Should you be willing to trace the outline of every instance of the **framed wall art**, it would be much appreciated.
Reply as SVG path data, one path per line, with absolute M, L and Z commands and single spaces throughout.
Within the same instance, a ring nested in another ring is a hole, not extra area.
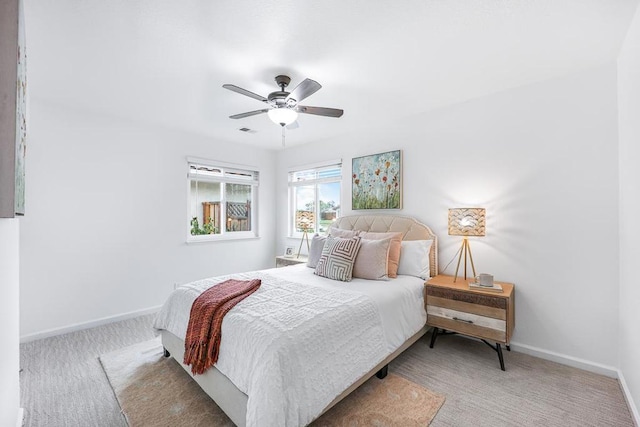
M 402 172 L 401 168 L 402 156 L 402 150 L 397 150 L 359 157 L 352 159 L 352 210 L 377 209 L 402 209 Z
M 14 206 L 16 215 L 24 215 L 25 211 L 25 160 L 27 133 L 27 113 L 26 109 L 27 89 L 27 80 L 26 63 L 27 59 L 24 23 L 23 2 L 20 2 L 19 25 L 18 47 L 17 60 L 17 82 L 16 105 L 16 125 L 15 158 L 15 195 Z
M 23 5 L 22 1 L 4 3 L 0 21 L 0 32 L 3 42 L 0 47 L 0 56 L 3 60 L 0 64 L 0 109 L 2 113 L 0 117 L 0 218 L 11 218 L 25 214 L 25 159 L 27 132 L 27 113 L 26 50 Z

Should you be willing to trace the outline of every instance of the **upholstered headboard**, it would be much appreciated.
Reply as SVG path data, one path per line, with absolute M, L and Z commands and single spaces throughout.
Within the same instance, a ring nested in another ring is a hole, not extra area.
M 430 228 L 411 217 L 392 215 L 352 215 L 338 218 L 332 225 L 332 227 L 349 230 L 355 230 L 377 232 L 403 232 L 403 240 L 433 240 L 430 253 L 430 273 L 432 277 L 438 274 L 437 249 L 437 238 Z

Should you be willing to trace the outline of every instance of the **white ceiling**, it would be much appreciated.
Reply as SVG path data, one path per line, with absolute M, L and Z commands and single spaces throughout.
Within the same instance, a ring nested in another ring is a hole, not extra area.
M 614 61 L 639 0 L 321 0 L 252 0 L 25 0 L 30 94 L 36 98 L 157 125 L 210 136 L 216 140 L 280 149 L 280 128 L 261 115 L 235 121 L 227 116 L 264 107 L 263 103 L 221 88 L 224 83 L 231 83 L 265 96 L 278 88 L 273 79 L 278 73 L 292 76 L 291 89 L 307 76 L 321 83 L 324 87 L 302 103 L 306 105 L 341 108 L 346 112 L 341 119 L 301 115 L 298 129 L 287 131 L 287 146 L 317 141 L 384 122 L 608 62 Z M 257 131 L 251 135 L 237 130 L 243 126 Z

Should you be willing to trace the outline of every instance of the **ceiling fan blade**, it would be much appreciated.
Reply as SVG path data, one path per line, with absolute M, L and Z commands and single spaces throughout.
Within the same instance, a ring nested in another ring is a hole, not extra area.
M 342 116 L 344 112 L 342 109 L 328 108 L 322 107 L 304 106 L 298 105 L 295 110 L 300 113 L 310 114 L 331 117 L 335 117 L 337 118 Z
M 295 100 L 295 102 L 299 102 L 316 92 L 322 87 L 319 83 L 313 80 L 307 78 L 303 81 L 289 94 L 285 100 L 285 102 L 289 102 L 291 100 Z
M 225 84 L 221 87 L 243 95 L 256 99 L 263 102 L 268 102 L 267 98 L 247 90 L 231 84 Z
M 238 114 L 230 116 L 228 117 L 232 119 L 237 119 L 244 118 L 263 113 L 265 113 L 270 110 L 268 109 L 264 109 L 260 110 L 257 110 Z

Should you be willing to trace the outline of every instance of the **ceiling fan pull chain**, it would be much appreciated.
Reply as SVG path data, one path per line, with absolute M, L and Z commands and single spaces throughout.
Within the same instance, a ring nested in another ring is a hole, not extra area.
M 282 146 L 284 149 L 285 145 L 285 128 L 284 124 L 281 124 L 282 132 Z

